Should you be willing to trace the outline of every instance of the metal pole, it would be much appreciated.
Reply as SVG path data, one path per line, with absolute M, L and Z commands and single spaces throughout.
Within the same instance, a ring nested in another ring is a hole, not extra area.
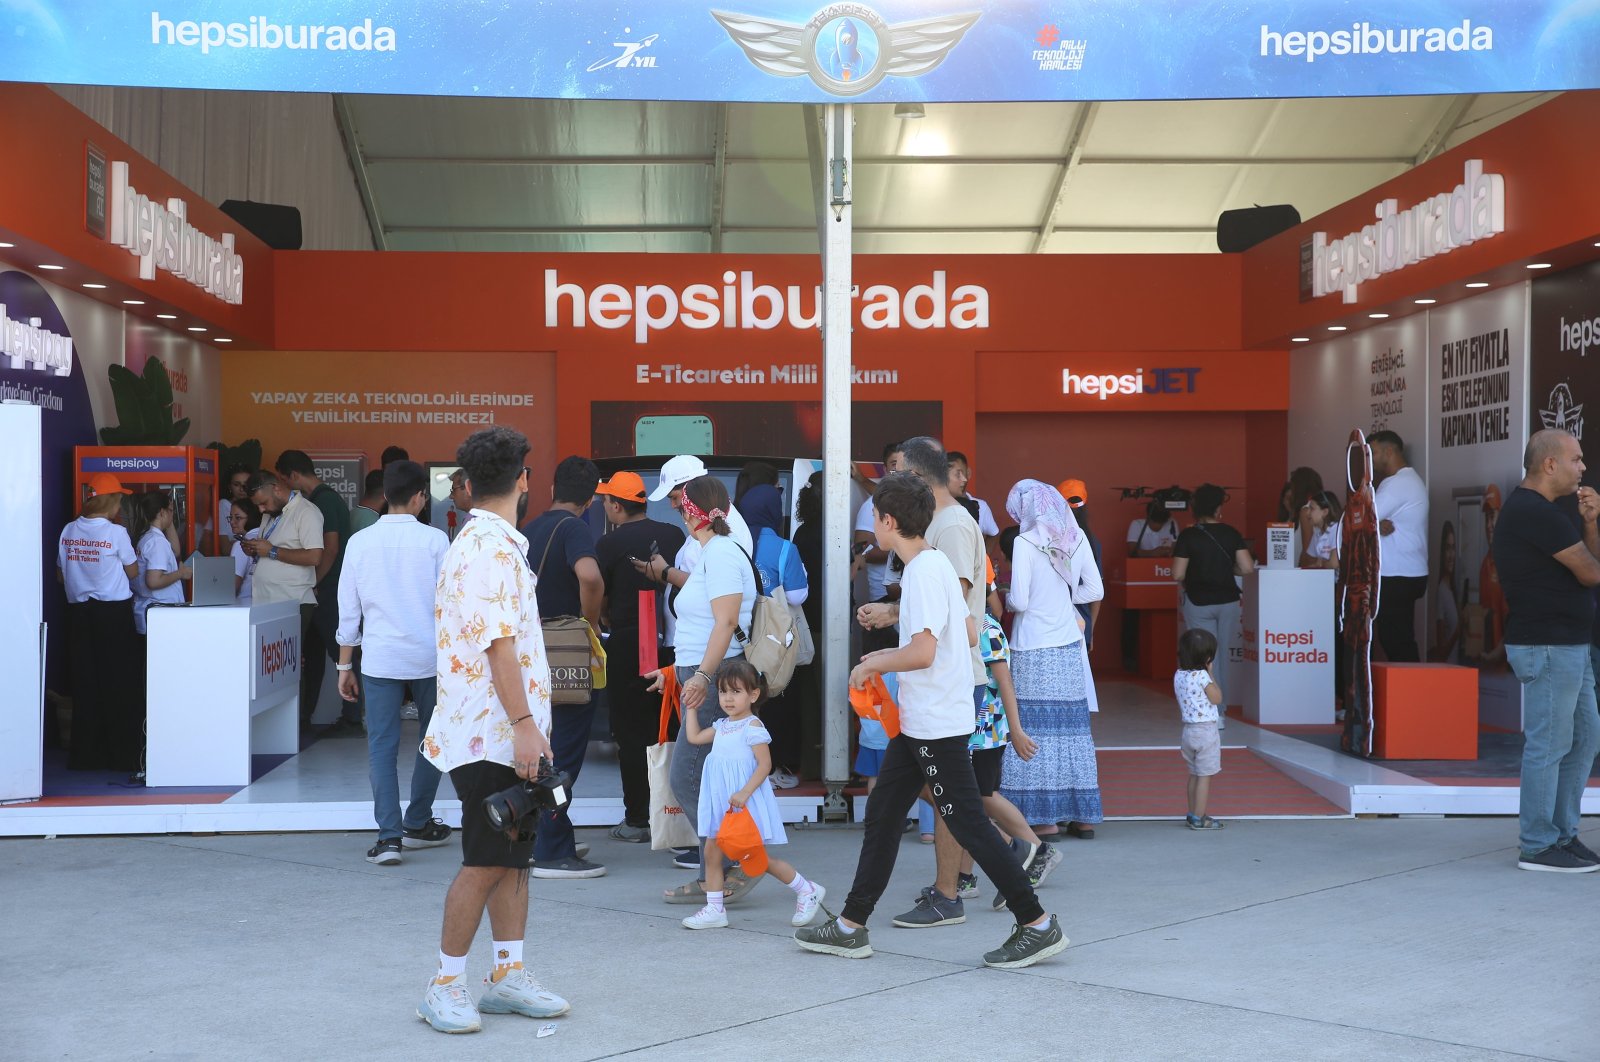
M 824 533 L 822 640 L 823 765 L 827 792 L 822 812 L 824 820 L 841 821 L 849 815 L 843 791 L 849 775 L 847 681 L 850 668 L 850 543 L 854 521 L 850 510 L 852 270 L 851 162 L 853 117 L 851 104 L 829 104 L 824 107 L 824 145 L 828 159 L 821 239 L 823 274 L 823 403 Z

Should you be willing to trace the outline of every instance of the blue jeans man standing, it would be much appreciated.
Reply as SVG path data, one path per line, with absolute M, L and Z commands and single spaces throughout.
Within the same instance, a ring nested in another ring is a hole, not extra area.
M 1519 846 L 1523 861 L 1553 847 L 1567 849 L 1577 837 L 1583 792 L 1600 748 L 1600 714 L 1597 710 L 1594 657 L 1600 653 L 1591 646 L 1577 645 L 1522 646 L 1507 645 L 1507 658 L 1522 684 L 1524 744 L 1520 791 Z

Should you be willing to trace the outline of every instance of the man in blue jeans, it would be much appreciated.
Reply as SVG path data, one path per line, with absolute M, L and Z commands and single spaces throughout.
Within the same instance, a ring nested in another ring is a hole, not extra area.
M 1547 429 L 1531 436 L 1524 455 L 1525 478 L 1507 499 L 1499 515 L 1492 552 L 1509 609 L 1505 637 L 1507 659 L 1523 687 L 1524 748 L 1521 775 L 1518 868 L 1533 871 L 1584 873 L 1600 870 L 1600 858 L 1578 838 L 1581 798 L 1600 746 L 1600 728 L 1591 645 L 1594 610 L 1593 588 L 1600 583 L 1600 494 L 1580 484 L 1585 468 L 1579 441 L 1565 432 Z M 1577 519 L 1557 502 L 1577 494 Z
M 382 470 L 388 513 L 350 538 L 338 583 L 339 692 L 343 699 L 352 703 L 364 690 L 370 774 L 379 837 L 365 858 L 378 865 L 400 864 L 402 847 L 420 848 L 444 845 L 452 835 L 449 827 L 431 816 L 441 773 L 418 750 L 412 772 L 410 802 L 402 819 L 396 761 L 401 738 L 401 708 L 407 683 L 411 685 L 419 719 L 419 733 L 426 733 L 436 700 L 435 592 L 449 541 L 443 532 L 416 519 L 429 498 L 426 471 L 414 461 L 395 461 Z M 362 647 L 359 685 L 352 661 L 356 645 Z

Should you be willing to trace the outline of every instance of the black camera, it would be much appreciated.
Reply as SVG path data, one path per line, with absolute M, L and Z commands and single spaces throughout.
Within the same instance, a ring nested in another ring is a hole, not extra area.
M 486 797 L 483 802 L 484 813 L 496 831 L 508 833 L 521 833 L 524 822 L 544 811 L 559 811 L 570 804 L 570 778 L 565 772 L 557 771 L 548 758 L 540 757 L 538 775 L 533 780 L 526 780 Z

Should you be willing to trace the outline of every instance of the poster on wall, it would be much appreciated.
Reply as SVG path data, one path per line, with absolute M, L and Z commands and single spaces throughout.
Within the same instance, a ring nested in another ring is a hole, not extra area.
M 1479 671 L 1480 723 L 1509 730 L 1521 729 L 1520 687 L 1507 665 L 1503 637 L 1506 608 L 1490 550 L 1501 501 L 1522 478 L 1521 459 L 1529 428 L 1527 330 L 1528 286 L 1523 284 L 1460 302 L 1430 314 L 1429 374 L 1435 411 L 1426 476 L 1430 499 L 1430 585 L 1427 599 L 1429 660 L 1476 667 Z
M 1292 352 L 1290 366 L 1289 467 L 1307 466 L 1319 471 L 1326 488 L 1343 497 L 1346 478 L 1344 442 L 1354 424 L 1367 434 L 1382 430 L 1394 431 L 1404 439 L 1407 459 L 1427 480 L 1427 447 L 1423 444 L 1429 410 L 1427 345 L 1428 317 L 1420 313 L 1392 323 L 1365 329 L 1349 337 L 1310 345 Z
M 61 530 L 74 512 L 71 471 L 73 447 L 98 443 L 85 371 L 72 332 L 49 291 L 32 277 L 17 271 L 0 272 L 0 401 L 29 403 L 42 409 L 42 436 L 40 490 L 35 513 L 5 515 L 9 518 L 25 514 L 41 522 L 42 542 L 41 570 L 49 574 L 55 570 L 57 546 Z M 62 629 L 65 601 L 50 576 L 45 582 L 44 617 L 53 630 Z M 50 685 L 58 687 L 60 676 L 52 672 Z
M 1552 428 L 1566 431 L 1583 443 L 1586 407 L 1600 414 L 1600 261 L 1543 278 L 1532 283 L 1530 323 L 1529 411 L 1530 425 L 1534 430 Z M 1586 474 L 1585 483 L 1596 483 L 1596 472 Z
M 364 454 L 369 468 L 375 466 L 386 446 L 405 447 L 416 462 L 453 464 L 458 445 L 477 429 L 507 424 L 528 436 L 535 492 L 550 483 L 555 463 L 555 366 L 551 353 L 488 353 L 296 352 L 269 354 L 271 371 L 262 374 L 258 358 L 223 358 L 222 386 L 223 430 L 228 440 L 260 439 L 267 459 L 289 448 L 336 454 L 354 461 Z

